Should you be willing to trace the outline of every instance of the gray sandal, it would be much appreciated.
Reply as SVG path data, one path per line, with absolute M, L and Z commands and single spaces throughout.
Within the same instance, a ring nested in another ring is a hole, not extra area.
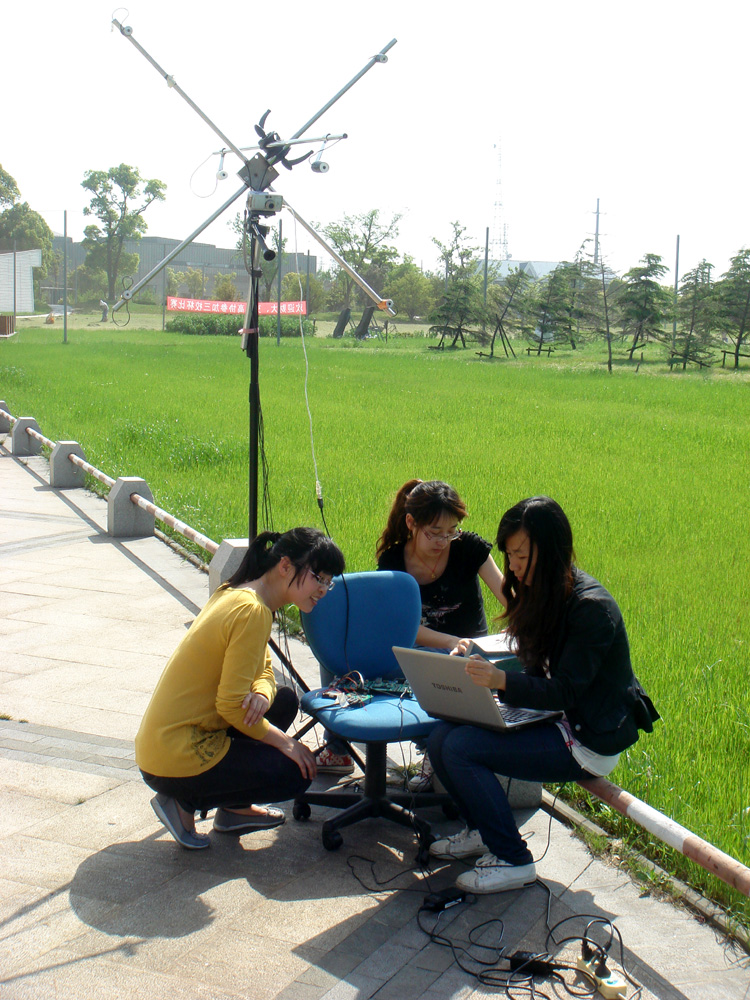
M 190 832 L 183 825 L 175 799 L 159 793 L 151 801 L 151 805 L 156 815 L 178 843 L 184 848 L 193 850 L 204 849 L 210 847 L 210 840 L 208 835 Z
M 222 833 L 240 834 L 270 829 L 280 826 L 285 822 L 285 814 L 281 809 L 265 805 L 266 815 L 250 816 L 232 812 L 221 808 L 217 808 L 213 824 L 213 829 Z

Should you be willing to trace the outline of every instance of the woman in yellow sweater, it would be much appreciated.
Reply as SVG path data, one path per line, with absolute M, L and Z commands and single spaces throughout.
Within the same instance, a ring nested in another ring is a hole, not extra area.
M 297 695 L 289 688 L 276 689 L 268 645 L 274 612 L 288 602 L 309 613 L 333 585 L 332 577 L 344 571 L 344 556 L 332 540 L 316 529 L 300 527 L 281 534 L 266 531 L 253 540 L 237 572 L 211 596 L 170 659 L 158 683 L 135 739 L 136 760 L 146 783 L 157 793 L 151 803 L 156 815 L 184 848 L 199 849 L 210 846 L 209 837 L 195 832 L 194 813 L 216 808 L 213 830 L 237 834 L 279 826 L 285 819 L 283 811 L 257 804 L 289 800 L 307 789 L 316 772 L 315 760 L 308 748 L 285 734 L 297 714 Z

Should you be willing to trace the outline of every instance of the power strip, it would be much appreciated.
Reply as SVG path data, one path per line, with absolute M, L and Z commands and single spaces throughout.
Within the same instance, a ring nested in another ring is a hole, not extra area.
M 596 984 L 598 992 L 608 1000 L 624 1000 L 627 988 L 627 982 L 620 976 L 607 970 L 607 976 L 603 977 L 597 974 L 596 969 L 600 962 L 595 956 L 586 961 L 581 955 L 577 960 L 577 967 L 588 975 Z

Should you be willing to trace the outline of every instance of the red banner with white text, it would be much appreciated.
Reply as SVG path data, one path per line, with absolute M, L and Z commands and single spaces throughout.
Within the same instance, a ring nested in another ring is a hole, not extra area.
M 174 296 L 167 296 L 167 310 L 219 315 L 244 315 L 247 303 L 232 301 L 198 300 Z M 306 315 L 306 301 L 281 301 L 280 306 L 280 315 Z M 259 302 L 259 315 L 277 315 L 279 311 L 279 304 L 275 302 Z

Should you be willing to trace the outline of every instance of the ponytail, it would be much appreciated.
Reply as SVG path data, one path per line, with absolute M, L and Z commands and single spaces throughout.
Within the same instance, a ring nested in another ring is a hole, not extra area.
M 322 532 L 314 528 L 298 527 L 283 533 L 264 531 L 253 539 L 237 570 L 225 583 L 225 587 L 236 587 L 248 580 L 257 580 L 281 561 L 285 555 L 295 568 L 292 581 L 305 569 L 334 576 L 342 573 L 345 567 L 344 556 L 336 544 Z
M 386 527 L 377 544 L 376 555 L 377 560 L 388 550 L 398 544 L 404 544 L 411 537 L 406 522 L 406 513 L 411 514 L 418 526 L 428 526 L 445 514 L 453 516 L 462 521 L 468 512 L 463 501 L 454 489 L 443 481 L 423 481 L 419 479 L 413 479 L 406 482 L 399 490 L 394 500 L 388 519 Z
M 423 481 L 418 479 L 413 479 L 406 482 L 397 493 L 392 506 L 385 529 L 377 543 L 376 556 L 378 560 L 383 553 L 397 544 L 406 542 L 409 534 L 405 519 L 407 498 L 414 488 Z

